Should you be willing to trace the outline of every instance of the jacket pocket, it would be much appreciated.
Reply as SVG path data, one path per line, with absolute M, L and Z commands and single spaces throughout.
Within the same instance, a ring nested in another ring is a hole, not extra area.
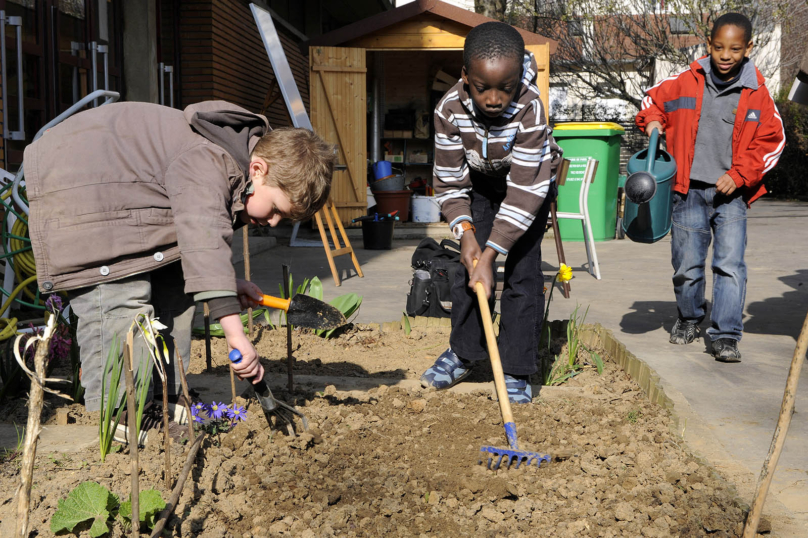
M 49 220 L 42 236 L 43 250 L 51 274 L 63 274 L 106 265 L 122 257 L 136 255 L 142 253 L 142 237 L 137 217 L 132 211 L 113 211 L 68 218 Z

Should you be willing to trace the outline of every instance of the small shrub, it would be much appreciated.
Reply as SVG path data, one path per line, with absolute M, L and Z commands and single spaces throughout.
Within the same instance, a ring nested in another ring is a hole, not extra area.
M 796 104 L 783 98 L 776 103 L 783 122 L 786 139 L 786 144 L 778 163 L 764 178 L 764 184 L 773 197 L 789 199 L 808 199 L 808 184 L 805 180 L 805 172 L 808 168 L 808 107 Z

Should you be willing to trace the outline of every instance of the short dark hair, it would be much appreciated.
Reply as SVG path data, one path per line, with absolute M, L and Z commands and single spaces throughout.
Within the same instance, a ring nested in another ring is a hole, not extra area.
M 740 13 L 734 13 L 730 12 L 723 15 L 716 19 L 711 31 L 711 40 L 714 39 L 717 33 L 723 26 L 732 25 L 742 29 L 744 33 L 744 39 L 748 44 L 752 38 L 752 25 L 750 20 L 744 15 Z
M 493 21 L 481 24 L 473 28 L 467 35 L 465 40 L 463 60 L 466 70 L 470 69 L 470 64 L 473 59 L 487 59 L 514 58 L 521 64 L 525 49 L 523 37 L 513 26 L 500 22 Z

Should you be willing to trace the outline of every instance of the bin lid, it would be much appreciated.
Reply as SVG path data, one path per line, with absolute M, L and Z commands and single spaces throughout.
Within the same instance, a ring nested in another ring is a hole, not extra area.
M 624 135 L 625 129 L 620 125 L 613 122 L 565 122 L 563 123 L 556 123 L 553 129 L 557 136 L 565 137 L 578 136 L 587 136 L 600 137 L 616 135 Z

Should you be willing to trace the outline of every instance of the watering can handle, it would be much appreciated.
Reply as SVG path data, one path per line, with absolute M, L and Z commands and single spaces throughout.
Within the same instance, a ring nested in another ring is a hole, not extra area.
M 650 137 L 646 161 L 646 172 L 653 174 L 653 169 L 656 158 L 659 142 L 659 132 L 656 128 L 652 130 Z

